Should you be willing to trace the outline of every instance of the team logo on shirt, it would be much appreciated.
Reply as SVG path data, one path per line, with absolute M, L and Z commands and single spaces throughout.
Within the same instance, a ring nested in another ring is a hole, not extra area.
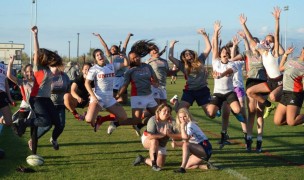
M 107 74 L 98 74 L 97 77 L 100 78 L 114 77 L 115 77 L 115 73 L 109 73 Z
M 290 103 L 293 104 L 295 103 L 294 100 L 290 100 Z

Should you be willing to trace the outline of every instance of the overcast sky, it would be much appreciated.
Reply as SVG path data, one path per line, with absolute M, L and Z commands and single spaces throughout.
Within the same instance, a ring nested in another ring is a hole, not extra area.
M 48 48 L 52 50 L 57 50 L 61 56 L 68 56 L 68 41 L 70 41 L 71 53 L 72 58 L 77 56 L 77 33 L 80 33 L 79 38 L 80 55 L 88 52 L 90 47 L 95 48 L 101 48 L 98 39 L 92 35 L 92 32 L 100 33 L 109 46 L 113 45 L 125 40 L 127 34 L 130 32 L 134 34 L 129 44 L 129 48 L 136 41 L 142 39 L 154 39 L 161 49 L 164 47 L 168 41 L 175 39 L 180 41 L 176 46 L 177 53 L 186 48 L 196 50 L 205 48 L 201 36 L 196 33 L 196 30 L 204 27 L 211 36 L 213 32 L 213 24 L 216 20 L 220 20 L 223 26 L 221 34 L 224 43 L 230 40 L 235 33 L 241 29 L 238 18 L 241 13 L 245 13 L 248 19 L 247 24 L 253 35 L 262 39 L 266 34 L 274 32 L 274 19 L 271 13 L 274 6 L 278 6 L 284 9 L 284 6 L 289 6 L 289 11 L 282 11 L 280 20 L 281 24 L 280 32 L 283 38 L 283 47 L 286 28 L 287 26 L 287 45 L 295 44 L 300 48 L 304 46 L 304 29 L 303 12 L 304 2 L 301 0 L 250 0 L 212 0 L 210 1 L 202 0 L 117 0 L 113 1 L 107 0 L 36 0 L 37 6 L 37 23 L 39 30 L 39 35 L 40 47 Z M 32 3 L 33 0 L 1 0 L 0 5 L 1 9 L 0 14 L 0 20 L 1 24 L 0 33 L 0 43 L 9 43 L 9 41 L 25 44 L 25 52 L 29 55 L 30 47 L 30 28 L 35 22 L 35 4 Z

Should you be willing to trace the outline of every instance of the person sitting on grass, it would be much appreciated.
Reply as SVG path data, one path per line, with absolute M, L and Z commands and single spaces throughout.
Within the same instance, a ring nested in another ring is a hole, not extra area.
M 195 122 L 193 117 L 189 110 L 185 108 L 181 108 L 177 113 L 176 118 L 176 127 L 181 133 L 182 142 L 175 142 L 171 145 L 176 146 L 181 146 L 183 151 L 182 156 L 182 163 L 179 169 L 173 171 L 176 173 L 186 173 L 186 169 L 193 169 L 197 168 L 205 170 L 208 169 L 219 169 L 209 162 L 209 160 L 212 154 L 212 146 L 209 141 L 207 137 Z M 202 164 L 202 162 L 206 162 L 208 164 Z
M 67 109 L 71 112 L 77 120 L 83 121 L 85 116 L 85 114 L 83 115 L 78 114 L 76 108 L 84 108 L 88 106 L 89 102 L 89 94 L 85 87 L 85 81 L 89 70 L 92 66 L 92 64 L 90 63 L 84 63 L 82 69 L 82 75 L 78 76 L 72 83 L 71 85 L 70 92 L 65 94 L 64 97 L 64 104 Z M 93 87 L 94 87 L 94 83 L 92 80 L 91 85 Z
M 171 138 L 175 139 L 180 137 L 179 133 L 178 135 L 173 132 L 177 132 L 173 128 L 171 116 L 172 107 L 167 104 L 160 104 L 157 109 L 155 116 L 152 116 L 149 120 L 147 126 L 147 130 L 143 134 L 141 138 L 143 146 L 145 149 L 149 150 L 149 158 L 145 158 L 139 154 L 132 165 L 136 166 L 140 164 L 144 163 L 150 166 L 152 166 L 152 170 L 156 171 L 160 171 L 163 166 L 164 166 L 166 158 L 167 153 L 166 149 L 166 145 L 170 137 Z

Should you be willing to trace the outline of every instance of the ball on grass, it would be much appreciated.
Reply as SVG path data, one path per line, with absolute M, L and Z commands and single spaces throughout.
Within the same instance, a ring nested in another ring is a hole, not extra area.
M 43 157 L 42 157 L 38 155 L 31 155 L 26 158 L 26 162 L 31 166 L 38 166 L 43 165 L 44 161 Z

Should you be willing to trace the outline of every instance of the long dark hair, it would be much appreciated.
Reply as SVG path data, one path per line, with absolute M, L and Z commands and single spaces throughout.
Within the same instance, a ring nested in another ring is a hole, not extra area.
M 151 50 L 150 47 L 153 47 L 151 46 L 156 45 L 152 42 L 152 38 L 151 40 L 140 40 L 134 43 L 132 47 L 131 48 L 131 52 L 130 50 L 129 54 L 131 53 L 135 53 L 142 58 L 143 57 L 144 57 L 148 54 L 149 54 Z
M 53 66 L 51 67 L 61 66 L 63 64 L 62 59 L 58 54 L 54 52 L 47 49 L 41 48 L 40 48 L 38 52 L 38 61 L 41 66 Z
M 100 52 L 104 54 L 102 50 L 100 49 L 95 49 L 92 54 L 92 55 L 95 61 L 96 53 L 99 52 Z

